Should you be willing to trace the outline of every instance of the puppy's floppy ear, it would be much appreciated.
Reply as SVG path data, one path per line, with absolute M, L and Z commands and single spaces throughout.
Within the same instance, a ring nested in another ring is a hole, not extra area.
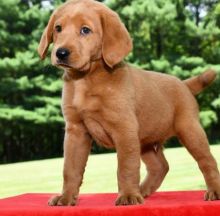
M 132 50 L 132 41 L 128 32 L 126 28 L 116 13 L 107 8 L 106 9 L 102 11 L 101 18 L 102 25 L 103 31 L 103 37 L 102 52 L 103 58 L 105 62 L 109 67 L 114 68 L 112 67 L 122 61 L 125 56 Z
M 41 59 L 44 59 L 46 55 L 48 48 L 53 39 L 53 30 L 55 17 L 55 13 L 54 12 L 51 16 L 46 28 L 45 29 L 41 37 L 41 38 L 38 48 L 38 53 Z

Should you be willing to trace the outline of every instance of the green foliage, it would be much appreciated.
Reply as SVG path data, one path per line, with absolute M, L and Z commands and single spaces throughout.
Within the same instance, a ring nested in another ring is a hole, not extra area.
M 1 28 L 0 35 L 0 46 L 2 47 L 0 51 L 0 128 L 1 132 L 0 145 L 0 157 L 2 162 L 9 162 L 46 157 L 57 156 L 61 154 L 62 150 L 63 129 L 64 125 L 63 119 L 61 115 L 60 104 L 60 99 L 62 82 L 60 78 L 60 73 L 54 68 L 48 65 L 49 60 L 42 64 L 38 56 L 37 51 L 38 42 L 44 28 L 49 18 L 50 11 L 48 9 L 40 8 L 40 4 L 30 6 L 23 1 L 18 0 L 0 1 L 0 24 Z
M 219 97 L 214 100 L 212 104 L 215 108 L 220 108 L 220 94 Z
M 8 162 L 57 156 L 62 154 L 63 129 L 64 125 L 60 107 L 60 102 L 62 82 L 61 77 L 62 72 L 51 66 L 49 57 L 42 63 L 37 54 L 38 42 L 51 13 L 51 9 L 56 7 L 65 0 L 50 1 L 52 7 L 42 7 L 41 0 L 9 0 L 0 2 L 0 120 L 0 162 Z M 129 62 L 145 69 L 158 71 L 176 76 L 182 79 L 197 75 L 208 68 L 214 68 L 220 76 L 220 3 L 216 0 L 105 0 L 104 2 L 119 14 L 129 31 L 133 39 L 134 47 L 133 52 L 126 58 Z M 220 126 L 220 97 L 219 93 L 220 85 L 219 77 L 213 85 L 197 97 L 201 108 L 200 118 L 202 123 L 209 135 L 216 139 L 220 139 L 218 131 Z M 99 153 L 104 151 L 94 144 L 93 151 Z
M 170 63 L 167 59 L 162 58 L 158 59 L 159 60 L 155 59 L 151 60 L 150 64 L 150 68 L 155 71 L 163 71 L 161 72 L 165 71 L 169 71 L 171 67 Z
M 196 67 L 203 66 L 207 65 L 206 64 L 203 58 L 199 57 L 189 57 L 183 56 L 179 58 L 176 62 L 177 65 L 186 70 L 191 70 L 195 68 Z
M 204 127 L 205 128 L 209 128 L 213 122 L 217 122 L 217 117 L 215 112 L 210 110 L 206 111 L 201 111 L 200 114 L 200 118 L 202 123 Z

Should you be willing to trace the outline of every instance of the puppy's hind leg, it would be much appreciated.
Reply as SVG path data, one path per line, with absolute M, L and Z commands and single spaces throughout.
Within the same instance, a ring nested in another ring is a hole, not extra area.
M 147 171 L 147 175 L 143 181 L 140 186 L 142 197 L 147 197 L 158 189 L 165 177 L 169 169 L 169 166 L 163 152 L 162 146 L 158 145 L 158 149 L 156 149 L 152 146 L 143 150 L 141 156 L 142 161 L 145 163 Z
M 191 154 L 197 162 L 200 169 L 203 174 L 207 187 L 207 191 L 204 198 L 206 200 L 219 200 L 220 198 L 220 177 L 216 162 L 210 151 L 209 144 L 206 135 L 199 122 L 197 119 L 192 119 L 192 121 L 190 122 L 183 119 L 176 127 L 177 136 L 183 144 Z

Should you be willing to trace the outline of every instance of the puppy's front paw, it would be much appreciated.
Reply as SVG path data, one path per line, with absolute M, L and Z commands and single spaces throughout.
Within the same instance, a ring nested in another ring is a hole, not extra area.
M 72 206 L 76 205 L 76 202 L 77 198 L 73 196 L 71 197 L 70 198 L 64 195 L 60 195 L 52 197 L 51 197 L 49 201 L 48 200 L 48 205 L 53 206 Z
M 218 190 L 209 190 L 207 191 L 206 192 L 204 198 L 205 201 L 209 201 L 220 200 L 220 190 L 216 191 Z
M 115 205 L 132 205 L 143 204 L 144 202 L 144 200 L 142 196 L 140 195 L 142 194 L 129 194 L 125 195 L 121 194 L 123 195 L 119 195 L 116 200 Z
M 205 201 L 209 201 L 220 200 L 220 178 L 216 179 L 214 179 L 216 180 L 210 183 L 209 184 L 208 189 L 205 194 L 204 199 Z

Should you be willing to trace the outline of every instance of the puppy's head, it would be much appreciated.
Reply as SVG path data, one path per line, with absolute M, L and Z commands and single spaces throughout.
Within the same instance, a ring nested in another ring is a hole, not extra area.
M 39 55 L 43 60 L 45 57 L 50 43 L 53 43 L 53 47 L 51 57 L 52 64 L 53 64 L 59 67 L 68 68 L 80 71 L 85 71 L 89 70 L 92 62 L 103 59 L 106 64 L 111 68 L 115 65 L 122 61 L 125 56 L 129 53 L 132 48 L 132 42 L 128 33 L 125 27 L 120 20 L 117 14 L 101 3 L 91 0 L 70 0 L 55 11 L 51 16 L 47 26 L 42 35 L 38 49 Z

